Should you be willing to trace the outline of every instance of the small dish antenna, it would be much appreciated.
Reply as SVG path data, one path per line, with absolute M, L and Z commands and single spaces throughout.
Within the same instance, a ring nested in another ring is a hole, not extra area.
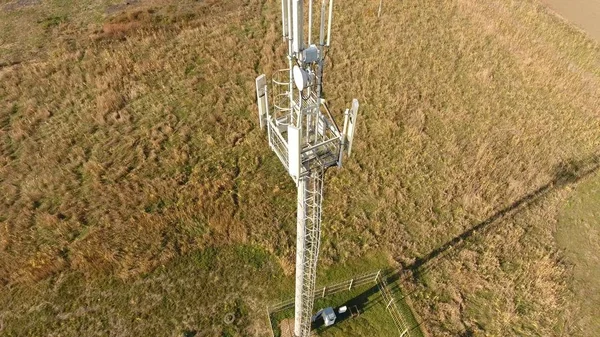
M 308 86 L 309 78 L 308 72 L 307 72 L 301 68 L 297 65 L 296 64 L 293 68 L 293 74 L 294 82 L 298 90 L 302 91 Z

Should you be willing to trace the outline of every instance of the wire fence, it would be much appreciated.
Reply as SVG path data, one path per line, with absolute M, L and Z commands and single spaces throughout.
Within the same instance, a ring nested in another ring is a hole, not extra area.
M 376 284 L 383 299 L 383 304 L 393 321 L 398 330 L 398 337 L 410 337 L 423 336 L 420 334 L 414 334 L 414 331 L 421 331 L 408 323 L 406 317 L 412 317 L 412 311 L 405 305 L 399 304 L 387 283 L 384 270 L 378 270 L 371 273 L 361 275 L 336 284 L 322 287 L 315 290 L 313 300 L 324 298 L 331 295 L 345 291 L 349 291 L 355 288 L 370 284 Z M 275 336 L 273 323 L 271 319 L 272 314 L 294 307 L 294 298 L 289 299 L 266 307 L 272 334 Z
M 409 324 L 406 321 L 404 316 L 401 312 L 396 301 L 387 284 L 387 283 L 383 277 L 379 278 L 377 283 L 382 297 L 383 297 L 386 308 L 393 320 L 400 333 L 400 337 L 410 336 Z
M 313 299 L 323 298 L 343 291 L 353 290 L 351 289 L 370 283 L 376 283 L 381 271 L 379 270 L 372 273 L 362 275 L 336 284 L 322 287 L 315 290 Z M 267 310 L 270 314 L 290 308 L 294 306 L 294 298 L 289 299 L 267 307 Z

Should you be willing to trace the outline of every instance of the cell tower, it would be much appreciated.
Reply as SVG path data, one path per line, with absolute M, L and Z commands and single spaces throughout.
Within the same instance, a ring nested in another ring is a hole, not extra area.
M 350 156 L 358 109 L 358 101 L 354 99 L 350 108 L 345 111 L 343 129 L 339 129 L 322 95 L 325 52 L 330 46 L 333 9 L 333 0 L 322 0 L 320 10 L 313 11 L 313 0 L 281 0 L 283 41 L 288 43 L 288 68 L 275 71 L 269 90 L 265 74 L 257 76 L 256 83 L 260 127 L 266 128 L 270 147 L 277 155 L 297 185 L 297 237 L 295 291 L 295 318 L 294 333 L 296 337 L 306 337 L 310 334 L 316 276 L 316 270 L 320 244 L 321 220 L 324 175 L 327 168 L 334 166 L 341 167 L 344 150 Z M 319 41 L 313 41 L 313 26 L 319 26 Z M 321 20 L 312 24 L 315 17 Z

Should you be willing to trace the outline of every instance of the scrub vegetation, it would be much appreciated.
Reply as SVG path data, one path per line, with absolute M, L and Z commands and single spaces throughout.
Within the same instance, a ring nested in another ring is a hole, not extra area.
M 10 336 L 33 335 L 79 336 L 84 335 L 262 336 L 267 330 L 265 304 L 281 299 L 292 288 L 295 238 L 295 187 L 268 146 L 257 120 L 254 80 L 258 74 L 285 67 L 278 0 L 215 1 L 52 1 L 14 0 L 0 3 L 0 334 Z M 600 46 L 532 0 L 499 1 L 441 0 L 384 1 L 381 18 L 376 17 L 379 1 L 336 1 L 332 45 L 327 59 L 325 95 L 338 118 L 354 96 L 362 102 L 352 158 L 344 162 L 344 169 L 327 172 L 320 266 L 323 270 L 382 251 L 394 259 L 402 277 L 398 280 L 426 334 L 433 336 L 599 336 L 592 314 L 599 304 L 578 289 L 598 289 L 598 278 L 577 272 L 578 255 L 597 262 L 597 250 L 569 253 L 586 245 L 568 246 L 559 229 L 567 223 L 573 233 L 589 221 L 575 221 L 574 215 L 588 215 L 566 201 L 599 197 L 578 185 L 593 184 L 600 161 Z M 234 313 L 234 323 L 223 323 L 226 313 Z

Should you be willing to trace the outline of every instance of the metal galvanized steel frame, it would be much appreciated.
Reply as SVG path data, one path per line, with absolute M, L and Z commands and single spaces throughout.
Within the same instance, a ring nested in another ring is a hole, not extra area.
M 321 209 L 323 194 L 323 180 L 326 169 L 332 166 L 340 166 L 347 136 L 338 127 L 322 97 L 322 80 L 325 48 L 330 46 L 333 9 L 333 0 L 321 0 L 320 10 L 313 11 L 313 0 L 282 0 L 281 8 L 283 40 L 288 43 L 287 68 L 275 71 L 269 89 L 262 76 L 257 79 L 257 100 L 263 112 L 260 117 L 261 123 L 266 124 L 270 148 L 274 151 L 297 185 L 298 189 L 296 271 L 295 322 L 294 332 L 297 337 L 308 337 L 310 332 L 316 272 L 320 241 Z M 313 45 L 313 14 L 320 15 L 318 45 Z M 300 74 L 297 81 L 298 91 L 294 91 L 294 73 Z M 305 45 L 305 29 L 304 24 L 307 19 L 308 23 L 306 31 L 308 45 Z M 307 11 L 304 7 L 306 1 L 308 6 Z

